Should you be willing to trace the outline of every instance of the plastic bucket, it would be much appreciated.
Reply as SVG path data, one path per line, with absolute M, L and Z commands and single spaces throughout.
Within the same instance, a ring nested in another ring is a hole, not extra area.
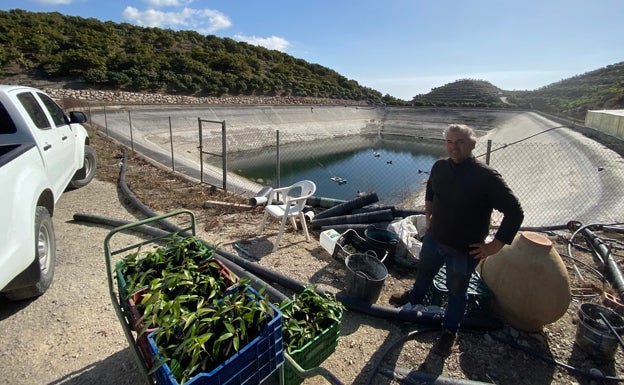
M 345 258 L 346 270 L 346 291 L 348 296 L 362 300 L 371 304 L 376 302 L 379 297 L 388 273 L 386 266 L 374 255 L 370 254 L 350 254 Z
M 388 255 L 383 261 L 386 266 L 390 266 L 394 263 L 397 247 L 399 240 L 398 234 L 388 230 L 380 229 L 374 226 L 369 226 L 364 230 L 365 239 L 374 247 L 374 251 L 379 255 L 384 255 L 387 250 Z
M 612 359 L 617 349 L 619 342 L 617 338 L 611 331 L 600 315 L 604 315 L 607 320 L 620 337 L 624 332 L 624 319 L 611 309 L 597 304 L 585 303 L 580 306 L 578 313 L 579 321 L 575 341 L 580 348 L 587 353 L 601 358 Z

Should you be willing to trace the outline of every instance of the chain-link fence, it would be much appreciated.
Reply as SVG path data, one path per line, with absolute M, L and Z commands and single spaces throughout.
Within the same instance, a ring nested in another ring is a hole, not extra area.
M 382 204 L 391 204 L 401 208 L 422 209 L 424 202 L 424 187 L 432 162 L 446 156 L 439 130 L 426 136 L 426 130 L 418 130 L 418 136 L 388 135 L 382 127 L 374 127 L 360 135 L 337 135 L 310 141 L 311 132 L 295 133 L 263 126 L 242 129 L 210 116 L 198 118 L 193 110 L 181 109 L 168 118 L 152 111 L 132 110 L 104 110 L 104 114 L 92 119 L 104 128 L 108 134 L 167 166 L 213 185 L 221 186 L 234 192 L 256 192 L 264 185 L 283 186 L 301 179 L 311 179 L 316 183 L 319 196 L 337 199 L 351 199 L 364 192 L 376 192 Z M 624 221 L 624 201 L 621 197 L 624 187 L 624 159 L 614 151 L 561 125 L 557 135 L 552 135 L 553 128 L 506 143 L 481 140 L 473 153 L 479 160 L 487 163 L 500 172 L 521 201 L 525 214 L 524 227 L 561 226 L 572 220 L 584 223 L 616 223 Z M 494 221 L 500 221 L 500 215 L 494 215 Z

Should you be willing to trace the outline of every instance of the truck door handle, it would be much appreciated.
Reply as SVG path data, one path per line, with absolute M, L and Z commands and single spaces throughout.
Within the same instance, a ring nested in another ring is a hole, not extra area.
M 68 136 L 66 135 L 62 137 L 63 142 L 65 140 L 67 140 Z
M 45 151 L 46 151 L 50 149 L 52 147 L 51 144 L 46 144 L 46 146 L 45 144 L 43 148 L 44 150 Z

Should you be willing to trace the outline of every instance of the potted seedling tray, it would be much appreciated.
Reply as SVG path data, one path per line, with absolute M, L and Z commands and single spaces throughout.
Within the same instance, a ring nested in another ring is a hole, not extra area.
M 110 298 L 115 312 L 135 358 L 137 365 L 141 370 L 147 382 L 153 383 L 155 378 L 150 372 L 150 366 L 146 363 L 152 360 L 142 352 L 137 340 L 137 334 L 134 328 L 128 300 L 130 294 L 126 288 L 126 283 L 118 273 L 118 259 L 133 253 L 139 253 L 143 248 L 166 243 L 167 239 L 177 234 L 195 236 L 195 218 L 193 212 L 186 210 L 180 210 L 156 216 L 139 221 L 126 224 L 113 229 L 104 237 L 104 257 Z M 161 231 L 159 235 L 145 237 L 137 235 L 143 227 L 169 219 L 174 218 L 187 225 L 176 232 Z
M 266 300 L 250 286 L 244 284 L 239 287 L 229 290 L 227 295 L 240 290 L 252 302 L 264 301 L 271 309 L 265 316 L 266 324 L 258 335 L 221 363 L 216 366 L 200 372 L 184 380 L 179 380 L 179 375 L 174 375 L 174 368 L 168 363 L 180 363 L 166 357 L 163 347 L 158 342 L 159 338 L 166 340 L 168 333 L 162 328 L 151 332 L 148 337 L 151 353 L 155 359 L 154 363 L 157 384 L 178 385 L 182 383 L 190 385 L 225 384 L 231 385 L 258 384 L 275 372 L 284 361 L 284 357 L 282 337 L 282 314 L 278 308 Z M 226 299 L 223 300 L 223 307 L 229 307 Z M 179 332 L 189 334 L 188 330 L 183 331 Z M 214 333 L 223 337 L 223 333 Z M 247 307 L 246 304 L 239 307 Z M 165 344 L 172 342 L 168 340 Z M 189 329 L 194 328 L 193 324 Z
M 317 293 L 313 287 L 309 286 L 305 288 L 303 292 L 295 296 L 293 300 L 285 301 L 280 306 L 284 320 L 284 343 L 287 353 L 301 369 L 308 370 L 320 366 L 337 348 L 344 306 L 331 295 L 322 295 Z M 296 373 L 299 370 L 287 363 L 284 366 L 284 385 L 293 385 L 300 384 L 304 379 Z M 314 335 L 310 340 L 309 335 Z
M 191 211 L 181 210 L 135 222 L 111 230 L 104 240 L 104 248 L 109 290 L 114 309 L 139 365 L 149 383 L 164 384 L 178 384 L 178 378 L 171 373 L 185 373 L 186 377 L 180 377 L 180 383 L 199 384 L 257 384 L 279 368 L 284 362 L 281 315 L 279 309 L 248 285 L 248 279 L 240 279 L 222 264 L 206 245 L 195 237 L 195 218 Z M 171 339 L 172 334 L 176 339 L 183 335 L 182 331 L 192 331 L 200 322 L 194 322 L 228 304 L 228 295 L 240 297 L 242 292 L 244 298 L 250 298 L 243 307 L 229 306 L 237 311 L 246 324 L 241 326 L 225 322 L 214 333 L 219 340 L 191 341 L 193 337 L 184 336 L 182 340 Z M 204 371 L 204 360 L 199 371 L 197 363 L 187 356 L 180 356 L 180 361 L 170 361 L 164 353 L 171 352 L 170 345 L 158 346 L 159 342 L 166 343 L 184 341 L 183 348 L 172 350 L 185 352 L 190 342 L 195 342 L 197 346 L 217 352 L 225 345 L 227 351 L 211 357 Z M 138 227 L 161 221 L 174 216 L 179 217 L 177 222 L 190 224 L 174 232 L 162 231 L 162 235 L 147 239 L 137 236 Z M 144 274 L 133 268 L 138 260 L 144 263 L 145 251 L 151 248 L 158 250 L 166 267 L 155 268 L 157 274 Z M 112 244 L 118 245 L 133 235 L 135 242 L 116 249 L 111 248 Z M 127 233 L 128 238 L 116 237 L 118 233 Z M 114 264 L 112 258 L 119 255 L 122 259 Z M 180 248 L 172 244 L 180 241 L 185 245 Z M 189 262 L 186 254 L 190 250 L 193 255 Z M 159 336 L 161 332 L 170 333 L 166 338 Z M 179 262 L 170 263 L 173 258 Z M 183 363 L 189 363 L 185 369 Z

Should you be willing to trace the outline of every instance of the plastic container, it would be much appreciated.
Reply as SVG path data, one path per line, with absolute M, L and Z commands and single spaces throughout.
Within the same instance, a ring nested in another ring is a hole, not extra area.
M 612 310 L 604 306 L 590 303 L 585 303 L 580 305 L 578 313 L 579 321 L 577 328 L 576 338 L 575 342 L 583 351 L 594 356 L 605 359 L 613 359 L 619 343 L 617 337 L 613 334 L 608 326 L 601 317 L 601 313 L 613 328 L 620 336 L 624 334 L 624 319 Z
M 323 231 L 320 236 L 320 243 L 323 248 L 331 255 L 333 255 L 336 243 L 340 236 L 338 232 L 333 229 L 328 229 L 330 230 Z
M 259 384 L 279 368 L 284 362 L 284 358 L 282 334 L 282 312 L 272 304 L 270 304 L 274 311 L 274 316 L 263 330 L 261 334 L 224 362 L 209 372 L 201 372 L 184 383 L 190 385 L 227 384 L 228 385 Z M 179 385 L 167 364 L 163 364 L 156 370 L 156 385 Z M 160 354 L 154 338 L 155 331 L 148 335 L 151 352 L 155 358 Z
M 388 274 L 387 268 L 375 255 L 367 254 L 351 254 L 345 259 L 346 269 L 346 291 L 348 296 L 365 301 L 371 304 L 375 303 L 378 299 Z
M 398 234 L 388 230 L 378 228 L 374 226 L 370 226 L 364 230 L 365 239 L 376 248 L 373 250 L 380 256 L 385 250 L 388 254 L 384 262 L 387 267 L 393 264 L 395 259 L 396 251 L 399 240 Z
M 374 251 L 375 247 L 370 242 L 358 235 L 356 231 L 352 229 L 349 229 L 341 234 L 336 243 L 332 256 L 336 259 L 344 262 L 349 255 L 359 253 L 368 253 L 372 252 L 382 261 L 384 261 L 388 254 L 384 249 L 382 255 Z
M 338 344 L 339 335 L 342 317 L 342 312 L 339 317 L 340 321 L 332 323 L 332 325 L 325 329 L 318 335 L 302 347 L 288 353 L 293 360 L 303 369 L 308 370 L 319 366 L 334 352 Z M 302 382 L 303 378 L 299 376 L 294 368 L 286 362 L 284 368 L 284 385 L 296 385 Z M 286 305 L 291 306 L 292 302 Z

